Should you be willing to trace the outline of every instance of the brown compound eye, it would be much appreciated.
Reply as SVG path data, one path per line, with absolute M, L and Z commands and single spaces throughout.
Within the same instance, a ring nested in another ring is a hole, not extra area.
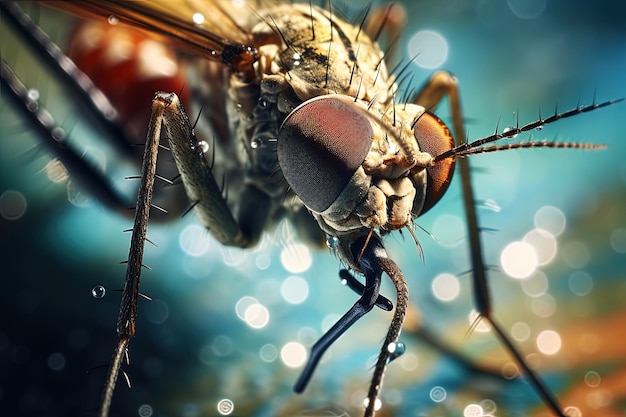
M 414 136 L 419 146 L 421 152 L 426 152 L 434 157 L 454 148 L 454 141 L 448 128 L 441 120 L 431 113 L 426 112 L 418 118 L 413 128 Z M 423 207 L 419 215 L 423 214 L 436 204 L 444 194 L 450 183 L 454 172 L 455 158 L 447 158 L 437 162 L 433 166 L 426 168 L 427 174 L 427 184 L 425 200 Z
M 350 180 L 369 152 L 373 139 L 373 129 L 364 111 L 347 96 L 335 95 L 315 97 L 305 102 L 292 111 L 285 119 L 279 131 L 277 145 L 278 160 L 284 176 L 290 186 L 308 208 L 316 212 L 323 212 L 334 202 Z

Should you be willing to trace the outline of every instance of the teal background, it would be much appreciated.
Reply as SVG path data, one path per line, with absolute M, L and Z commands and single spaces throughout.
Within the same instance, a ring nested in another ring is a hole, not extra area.
M 150 225 L 149 236 L 159 248 L 148 247 L 145 262 L 154 269 L 144 272 L 141 290 L 155 301 L 140 301 L 138 331 L 130 346 L 131 365 L 125 368 L 134 385 L 130 391 L 119 381 L 111 415 L 136 416 L 150 408 L 153 416 L 218 416 L 216 406 L 223 397 L 233 400 L 237 416 L 291 416 L 312 409 L 359 415 L 358 404 L 368 386 L 370 371 L 391 315 L 374 310 L 335 344 L 330 357 L 321 364 L 305 394 L 297 396 L 290 390 L 299 373 L 279 360 L 264 362 L 258 353 L 265 344 L 279 349 L 290 340 L 308 344 L 322 333 L 321 323 L 343 313 L 357 297 L 338 283 L 339 261 L 326 250 L 312 251 L 313 265 L 302 273 L 287 272 L 279 256 L 294 240 L 286 225 L 272 231 L 261 248 L 245 251 L 224 248 L 211 239 L 207 253 L 199 258 L 184 254 L 178 242 L 183 229 L 198 222 L 191 215 L 177 221 Z M 479 208 L 483 226 L 497 230 L 483 237 L 488 264 L 498 266 L 501 249 L 533 228 L 534 213 L 545 205 L 557 206 L 567 217 L 567 229 L 558 239 L 559 249 L 574 241 L 584 242 L 591 258 L 581 269 L 568 266 L 561 252 L 544 270 L 555 312 L 547 318 L 534 315 L 531 298 L 523 293 L 520 283 L 495 270 L 490 276 L 496 314 L 507 328 L 521 320 L 530 326 L 532 338 L 521 344 L 525 353 L 537 352 L 533 339 L 543 329 L 559 330 L 564 346 L 556 356 L 534 355 L 532 363 L 567 406 L 573 405 L 607 415 L 623 415 L 626 395 L 616 382 L 625 377 L 622 340 L 625 288 L 626 173 L 625 104 L 619 104 L 549 125 L 531 138 L 609 144 L 606 151 L 533 149 L 472 156 L 474 187 L 479 201 L 493 200 L 500 209 Z M 86 208 L 69 204 L 65 185 L 50 182 L 41 171 L 49 157 L 30 157 L 35 141 L 3 97 L 0 103 L 0 194 L 11 189 L 23 194 L 29 206 L 20 220 L 0 219 L 0 250 L 2 286 L 0 293 L 0 414 L 30 416 L 90 415 L 98 402 L 106 365 L 114 345 L 119 293 L 111 290 L 122 288 L 129 235 L 122 233 L 132 222 L 91 201 Z M 505 1 L 406 2 L 408 24 L 400 43 L 403 55 L 411 33 L 423 29 L 436 31 L 448 41 L 449 57 L 441 67 L 458 76 L 469 138 L 490 135 L 500 117 L 500 128 L 514 123 L 516 111 L 522 124 L 550 114 L 557 103 L 560 111 L 591 102 L 595 90 L 598 102 L 626 96 L 626 6 L 620 2 L 548 1 L 536 19 L 517 18 Z M 468 274 L 460 277 L 461 295 L 451 303 L 436 301 L 430 289 L 433 278 L 443 272 L 461 274 L 469 269 L 463 231 L 454 225 L 434 231 L 437 219 L 442 215 L 464 216 L 456 181 L 441 202 L 416 223 L 452 247 L 445 247 L 417 229 L 426 262 L 423 266 L 410 236 L 396 234 L 387 239 L 388 252 L 402 266 L 410 286 L 412 302 L 421 309 L 425 325 L 482 367 L 499 370 L 507 360 L 493 337 L 475 333 L 465 338 L 472 301 Z M 540 414 L 544 408 L 527 384 L 474 373 L 422 343 L 408 328 L 402 336 L 408 352 L 388 369 L 382 398 L 385 416 L 459 416 L 467 405 L 491 398 L 497 405 L 495 416 Z M 26 82 L 41 89 L 43 100 L 62 124 L 73 127 L 72 136 L 108 154 L 68 99 L 8 36 L 2 24 L 0 50 Z M 235 303 L 244 296 L 252 296 L 269 309 L 270 321 L 263 329 L 252 329 L 236 316 Z M 292 274 L 306 279 L 310 293 L 302 304 L 289 304 L 279 295 L 281 283 Z M 42 25 L 58 39 L 71 27 L 67 18 L 41 9 Z M 578 269 L 593 277 L 593 289 L 588 295 L 578 296 L 567 287 L 568 277 Z M 122 176 L 135 173 L 134 168 L 108 157 L 107 170 L 127 188 Z M 413 65 L 414 85 L 419 86 L 433 71 Z M 428 397 L 434 386 L 444 387 L 448 397 L 440 404 Z M 583 379 L 590 370 L 602 375 L 600 386 L 590 387 Z M 108 288 L 104 299 L 92 298 L 91 289 L 98 284 Z M 436 112 L 446 122 L 450 114 L 445 101 Z M 383 290 L 393 301 L 391 284 L 385 283 Z M 592 340 L 597 350 L 581 349 Z M 622 246 L 611 246 L 611 234 Z

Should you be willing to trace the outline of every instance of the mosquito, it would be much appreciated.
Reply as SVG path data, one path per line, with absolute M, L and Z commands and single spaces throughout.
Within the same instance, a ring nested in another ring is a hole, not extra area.
M 271 5 L 253 8 L 254 24 L 243 25 L 221 8 L 209 2 L 204 16 L 213 18 L 210 33 L 173 13 L 169 20 L 156 5 L 84 1 L 63 6 L 141 27 L 182 42 L 182 49 L 203 55 L 209 61 L 209 72 L 226 67 L 222 82 L 229 84 L 227 110 L 206 109 L 217 132 L 230 130 L 235 144 L 223 153 L 245 161 L 244 166 L 221 166 L 230 185 L 221 187 L 215 177 L 211 159 L 204 156 L 202 142 L 195 138 L 193 126 L 176 93 L 157 93 L 154 101 L 138 201 L 127 274 L 117 328 L 119 340 L 107 380 L 100 416 L 108 413 L 117 376 L 135 332 L 140 274 L 155 172 L 159 131 L 163 127 L 194 212 L 222 244 L 243 247 L 255 246 L 265 228 L 271 228 L 281 216 L 289 216 L 303 236 L 311 240 L 327 241 L 344 266 L 354 273 L 342 272 L 342 277 L 359 296 L 357 303 L 313 346 L 306 366 L 295 384 L 295 391 L 304 391 L 327 348 L 373 307 L 396 310 L 380 351 L 366 397 L 364 416 L 373 416 L 377 410 L 385 371 L 391 359 L 399 354 L 400 334 L 409 303 L 408 288 L 402 271 L 385 251 L 382 238 L 396 230 L 405 230 L 416 240 L 416 254 L 421 249 L 414 233 L 414 219 L 434 207 L 450 183 L 455 162 L 459 165 L 471 256 L 471 272 L 478 316 L 473 325 L 486 320 L 552 413 L 564 416 L 564 409 L 532 368 L 497 321 L 491 303 L 481 239 L 466 156 L 480 153 L 537 147 L 594 149 L 602 146 L 582 143 L 536 141 L 499 143 L 568 118 L 614 104 L 620 100 L 598 101 L 542 115 L 527 123 L 518 123 L 477 140 L 467 140 L 456 77 L 446 72 L 436 72 L 422 89 L 410 93 L 404 66 L 390 72 L 384 67 L 386 57 L 372 40 L 385 26 L 392 7 L 363 13 L 357 24 L 347 23 L 333 9 L 307 5 Z M 109 206 L 118 204 L 115 192 L 109 190 L 98 175 L 85 180 Z M 383 272 L 393 281 L 398 297 L 390 301 L 379 293 Z M 444 96 L 449 101 L 451 116 L 450 129 L 433 112 Z M 255 205 L 233 208 L 232 199 L 244 195 Z M 88 171 L 71 165 L 74 155 L 60 157 L 70 170 Z M 240 181 L 234 171 L 246 169 L 245 181 Z M 363 274 L 366 282 L 363 286 L 353 274 Z M 227 127 L 219 120 L 221 115 L 231 120 Z M 220 33 L 214 25 L 222 18 L 223 25 Z M 235 196 L 225 197 L 225 190 L 236 191 Z M 188 30 L 181 40 L 180 27 Z M 369 21 L 380 22 L 371 29 Z M 221 144 L 219 137 L 211 148 Z

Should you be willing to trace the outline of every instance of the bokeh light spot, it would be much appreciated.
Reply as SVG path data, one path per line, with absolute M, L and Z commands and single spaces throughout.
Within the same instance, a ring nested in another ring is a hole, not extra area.
M 23 194 L 14 190 L 8 190 L 0 194 L 0 216 L 6 220 L 18 220 L 23 216 L 27 208 L 27 201 Z
M 561 349 L 562 343 L 560 335 L 556 331 L 550 330 L 544 330 L 537 336 L 536 343 L 538 350 L 542 353 L 546 355 L 552 355 L 556 353 Z
M 581 411 L 578 407 L 573 406 L 569 406 L 564 409 L 564 414 L 569 417 L 582 417 L 583 415 Z
M 508 0 L 507 2 L 510 9 L 514 15 L 521 19 L 535 19 L 539 17 L 544 12 L 546 5 L 546 0 Z
M 619 253 L 626 253 L 626 228 L 615 228 L 611 233 L 610 240 L 610 244 L 613 250 Z
M 276 347 L 274 345 L 270 344 L 266 344 L 261 347 L 259 354 L 261 358 L 264 362 L 269 362 L 267 363 L 273 362 L 277 359 L 278 355 L 278 351 Z
M 576 270 L 571 273 L 568 279 L 568 287 L 572 293 L 578 296 L 586 296 L 592 291 L 593 287 L 593 279 L 590 274 L 585 271 Z
M 484 411 L 482 407 L 478 404 L 470 404 L 465 407 L 465 408 L 463 412 L 463 417 L 483 417 L 484 413 Z
M 310 251 L 306 245 L 298 243 L 292 243 L 286 245 L 280 255 L 281 263 L 286 270 L 292 273 L 300 273 L 304 272 L 310 268 L 312 264 L 312 259 Z
M 185 253 L 191 256 L 198 257 L 203 255 L 208 251 L 210 243 L 209 234 L 205 228 L 195 223 L 184 228 L 179 237 L 179 246 Z
M 580 269 L 585 267 L 589 262 L 591 257 L 590 252 L 588 247 L 585 243 L 578 241 L 571 241 L 564 244 L 562 252 L 561 250 L 563 261 L 571 268 L 576 269 Z
M 431 289 L 434 295 L 438 300 L 445 301 L 451 301 L 455 299 L 459 295 L 460 291 L 460 285 L 459 281 L 457 277 L 451 274 L 446 273 L 442 273 L 436 277 L 433 281 L 431 285 Z
M 438 403 L 442 402 L 446 399 L 447 395 L 446 391 L 443 387 L 439 386 L 434 386 L 430 391 L 430 399 L 434 402 Z
M 153 414 L 153 409 L 151 406 L 147 404 L 142 404 L 138 409 L 138 413 L 139 417 L 151 417 Z
M 222 399 L 218 402 L 217 406 L 217 410 L 220 415 L 231 415 L 234 410 L 234 404 L 232 400 L 228 399 Z
M 298 276 L 290 276 L 285 279 L 281 285 L 281 294 L 285 301 L 292 304 L 299 304 L 306 300 L 308 296 L 309 292 L 309 288 L 308 284 L 306 280 Z
M 235 310 L 237 315 L 241 320 L 245 320 L 245 313 L 248 308 L 249 307 L 254 304 L 258 304 L 258 300 L 256 298 L 249 296 L 244 296 L 238 300 L 235 306 Z
M 511 329 L 511 334 L 514 339 L 519 342 L 522 342 L 526 340 L 530 337 L 530 328 L 527 323 L 521 322 L 516 322 Z
M 521 281 L 521 286 L 523 291 L 527 296 L 535 298 L 543 296 L 547 292 L 548 288 L 548 280 L 546 275 L 542 271 L 538 270 L 525 279 Z
M 566 226 L 566 219 L 564 213 L 556 207 L 547 205 L 537 210 L 534 216 L 534 224 L 536 228 L 546 230 L 554 236 L 558 236 L 562 234 Z
M 544 229 L 536 228 L 527 233 L 522 240 L 527 243 L 533 246 L 538 258 L 538 265 L 542 266 L 550 263 L 555 258 L 557 251 L 557 242 L 555 237 L 548 231 Z
M 306 357 L 306 351 L 303 345 L 297 342 L 289 342 L 281 348 L 280 356 L 283 363 L 289 367 L 298 367 L 304 364 Z
M 270 317 L 268 309 L 260 303 L 250 305 L 245 311 L 244 314 L 244 321 L 251 327 L 257 329 L 263 328 L 268 324 Z
M 457 216 L 449 214 L 444 214 L 437 217 L 432 226 L 432 233 L 440 244 L 445 247 L 454 247 L 458 245 L 462 242 L 464 236 L 465 230 L 464 222 Z
M 64 369 L 66 364 L 66 361 L 65 356 L 60 353 L 56 352 L 49 356 L 47 361 L 48 363 L 49 368 L 54 371 L 60 371 Z
M 415 33 L 408 42 L 409 58 L 415 57 L 414 62 L 419 66 L 426 69 L 434 69 L 439 67 L 445 63 L 448 57 L 448 46 L 447 42 L 443 36 L 437 32 L 429 30 L 423 30 Z
M 601 378 L 598 372 L 594 371 L 588 371 L 585 375 L 584 380 L 587 386 L 592 387 L 590 388 L 595 388 L 599 386 L 601 382 Z
M 526 242 L 521 242 L 517 241 L 511 243 L 505 247 L 501 254 L 500 261 L 503 271 L 510 276 L 517 279 L 524 279 L 531 275 L 536 269 L 538 265 L 538 259 L 537 254 L 533 246 Z

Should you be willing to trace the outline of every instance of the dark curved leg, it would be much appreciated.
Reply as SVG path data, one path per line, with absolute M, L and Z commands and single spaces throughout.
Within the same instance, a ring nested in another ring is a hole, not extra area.
M 336 324 L 321 337 L 313 346 L 307 363 L 298 380 L 294 386 L 294 392 L 299 393 L 304 391 L 319 361 L 327 349 L 358 320 L 370 311 L 375 306 L 379 296 L 379 292 L 383 270 L 375 261 L 381 252 L 385 253 L 379 236 L 373 235 L 368 245 L 365 249 L 359 262 L 366 280 L 365 286 L 360 298 L 339 320 Z M 358 258 L 362 246 L 365 242 L 365 237 L 359 239 L 353 244 L 353 248 L 357 247 L 356 252 Z
M 365 292 L 365 286 L 355 277 L 346 269 L 342 269 L 339 273 L 340 278 L 345 285 L 360 296 Z M 379 294 L 376 300 L 375 305 L 379 308 L 385 311 L 391 311 L 393 308 L 393 303 L 383 295 Z

